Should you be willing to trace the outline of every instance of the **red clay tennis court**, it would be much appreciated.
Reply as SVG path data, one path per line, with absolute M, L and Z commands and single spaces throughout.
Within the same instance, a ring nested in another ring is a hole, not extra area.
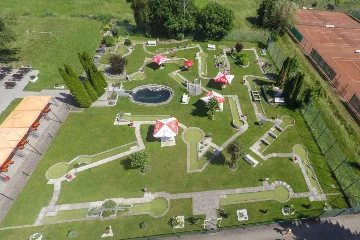
M 331 69 L 331 71 L 324 71 L 331 81 L 341 95 L 348 102 L 357 92 L 360 93 L 360 53 L 356 53 L 356 50 L 360 50 L 360 23 L 343 13 L 308 10 L 298 10 L 296 15 L 297 19 L 296 29 L 302 36 L 300 39 L 300 45 L 312 58 L 317 57 L 319 67 L 327 70 Z

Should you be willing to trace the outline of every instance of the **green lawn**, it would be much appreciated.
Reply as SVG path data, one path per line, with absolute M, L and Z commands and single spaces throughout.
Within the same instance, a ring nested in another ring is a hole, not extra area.
M 168 207 L 168 203 L 166 199 L 164 198 L 155 198 L 154 200 L 149 203 L 144 203 L 134 204 L 132 211 L 132 213 L 142 213 L 149 212 L 154 215 L 157 216 L 158 216 L 164 213 Z
M 85 218 L 86 215 L 88 211 L 88 209 L 77 209 L 75 210 L 71 210 L 61 211 L 56 214 L 58 215 L 45 217 L 44 222 L 46 223 L 58 221 L 75 219 L 84 218 Z
M 169 212 L 165 216 L 158 218 L 153 218 L 149 215 L 121 216 L 115 219 L 107 219 L 106 221 L 98 220 L 94 220 L 64 223 L 53 225 L 47 225 L 18 229 L 12 229 L 1 231 L 1 238 L 8 240 L 28 239 L 30 235 L 37 232 L 41 232 L 46 239 L 57 240 L 65 240 L 68 232 L 73 229 L 78 232 L 76 239 L 83 240 L 98 240 L 105 230 L 107 226 L 111 225 L 117 239 L 127 239 L 137 237 L 153 236 L 163 234 L 173 234 L 183 232 L 197 231 L 202 230 L 202 226 L 205 216 L 192 214 L 192 199 L 182 199 L 178 200 L 171 200 Z M 199 218 L 195 226 L 186 221 L 184 229 L 173 229 L 168 223 L 171 217 L 179 215 L 185 216 L 185 220 L 191 217 Z M 145 222 L 148 224 L 148 228 L 144 229 L 140 229 L 139 223 Z
M 277 201 L 265 201 L 255 202 L 243 203 L 228 205 L 223 205 L 221 206 L 226 212 L 230 214 L 229 218 L 223 218 L 222 223 L 222 227 L 241 225 L 253 224 L 259 222 L 263 222 L 278 221 L 281 219 L 293 219 L 302 218 L 320 215 L 323 211 L 323 202 L 310 202 L 308 198 L 302 198 L 298 199 L 292 199 L 286 203 L 281 203 Z M 295 214 L 293 215 L 284 216 L 280 209 L 286 205 L 294 205 L 295 209 Z M 246 209 L 248 213 L 249 220 L 245 221 L 238 221 L 237 216 L 237 210 L 241 209 Z M 310 209 L 307 208 L 308 204 L 312 204 Z
M 147 76 L 143 73 L 138 73 L 133 76 L 131 78 L 132 82 L 134 80 L 144 80 L 146 77 Z
M 10 59 L 15 62 L 15 66 L 30 64 L 35 69 L 40 70 L 39 79 L 36 83 L 29 83 L 25 89 L 31 91 L 39 91 L 42 89 L 52 89 L 55 83 L 64 83 L 58 72 L 58 68 L 65 64 L 71 65 L 79 75 L 83 71 L 77 56 L 77 52 L 88 51 L 91 55 L 95 50 L 100 42 L 101 36 L 99 30 L 101 26 L 100 22 L 84 19 L 62 18 L 46 18 L 27 16 L 25 17 L 19 17 L 17 25 L 13 27 L 14 31 L 18 34 L 18 40 L 9 46 L 14 50 L 13 54 L 3 55 L 0 58 L 0 64 L 5 63 Z M 52 32 L 53 36 L 46 34 L 26 34 L 27 30 L 31 31 L 46 32 Z
M 111 14 L 116 18 L 120 20 L 124 19 L 128 20 L 132 23 L 134 23 L 133 13 L 130 7 L 130 3 L 123 0 L 113 0 L 104 2 L 93 0 L 81 0 L 73 1 L 69 0 L 50 2 L 46 0 L 37 0 L 33 1 L 29 5 L 27 0 L 2 0 L 0 3 L 0 9 L 10 9 L 14 12 L 19 15 L 24 15 L 43 16 L 46 14 L 52 14 L 56 17 L 68 17 L 76 15 L 85 15 L 84 17 L 88 15 L 99 14 Z
M 128 50 L 125 45 L 121 44 L 117 49 L 116 54 L 120 55 L 124 55 L 124 54 L 128 53 Z
M 254 192 L 248 193 L 244 193 L 227 195 L 226 198 L 220 199 L 220 204 L 222 205 L 232 203 L 261 200 L 268 199 L 272 199 L 282 201 L 287 201 L 289 197 L 289 193 L 288 191 L 285 187 L 279 186 L 272 191 Z
M 0 118 L 0 125 L 9 115 L 16 107 L 22 100 L 21 98 L 17 98 L 13 100 L 6 109 L 2 112 L 1 111 Z

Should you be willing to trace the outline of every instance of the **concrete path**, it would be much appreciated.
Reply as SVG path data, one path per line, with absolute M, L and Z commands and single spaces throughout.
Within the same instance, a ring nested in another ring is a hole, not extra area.
M 7 213 L 13 203 L 14 199 L 16 199 L 19 193 L 22 189 L 37 166 L 41 159 L 42 155 L 40 155 L 34 151 L 25 150 L 26 157 L 23 159 L 15 157 L 14 161 L 18 163 L 21 162 L 14 173 L 9 182 L 5 183 L 1 182 L 0 184 L 1 188 L 0 205 L 0 223 Z M 36 139 L 32 137 L 27 138 L 30 140 L 31 145 L 35 147 L 37 151 L 43 154 L 51 143 L 54 137 L 61 126 L 63 121 L 66 119 L 71 109 L 64 103 L 62 103 L 58 106 L 53 106 L 52 109 L 59 118 L 61 122 L 53 120 L 49 120 L 49 122 L 43 119 L 39 122 L 42 122 L 39 128 L 40 137 Z

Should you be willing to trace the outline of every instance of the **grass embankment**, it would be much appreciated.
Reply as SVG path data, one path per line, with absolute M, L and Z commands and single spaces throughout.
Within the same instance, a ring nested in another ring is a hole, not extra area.
M 70 64 L 79 75 L 83 71 L 77 56 L 78 52 L 86 51 L 92 54 L 99 44 L 101 37 L 99 30 L 102 24 L 96 21 L 85 19 L 63 18 L 48 17 L 48 18 L 30 16 L 18 17 L 18 24 L 12 28 L 18 35 L 18 40 L 14 42 L 8 47 L 13 50 L 6 51 L 0 59 L 0 63 L 9 63 L 9 59 L 15 63 L 15 67 L 28 64 L 32 65 L 33 69 L 39 70 L 39 80 L 34 83 L 29 83 L 24 90 L 35 91 L 39 91 L 43 89 L 52 89 L 55 83 L 63 84 L 63 80 L 58 72 L 58 68 L 65 64 Z M 48 33 L 37 33 L 39 32 L 50 32 Z M 22 5 L 30 5 L 24 3 Z M 30 34 L 26 34 L 28 30 Z
M 13 100 L 6 109 L 2 112 L 1 111 L 0 118 L 0 124 L 3 123 L 3 122 L 16 107 L 22 100 L 22 98 L 17 98 Z

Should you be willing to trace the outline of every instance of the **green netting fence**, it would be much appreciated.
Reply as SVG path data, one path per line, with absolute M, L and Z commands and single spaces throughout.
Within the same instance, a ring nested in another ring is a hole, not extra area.
M 360 178 L 356 171 L 356 168 L 353 163 L 349 162 L 347 158 L 341 149 L 336 139 L 321 117 L 320 112 L 313 103 L 308 104 L 302 111 L 304 118 L 306 121 L 309 128 L 313 135 L 315 140 L 331 171 L 337 180 L 349 202 L 350 206 L 356 207 L 360 206 Z
M 298 41 L 299 42 L 301 43 L 303 39 L 303 35 L 298 31 L 296 27 L 292 26 L 290 29 L 290 30 L 293 35 Z
M 336 73 L 328 64 L 317 51 L 313 48 L 310 53 L 311 58 L 317 63 L 317 64 L 331 80 L 333 80 L 337 74 Z
M 282 67 L 283 63 L 286 59 L 286 57 L 282 52 L 275 42 L 274 42 L 270 40 L 268 42 L 267 51 L 271 57 L 274 63 L 278 70 L 280 70 Z
M 353 108 L 354 108 L 357 113 L 360 114 L 360 100 L 358 96 L 357 97 L 357 93 L 355 93 L 352 98 L 351 98 L 349 102 L 352 107 Z
M 360 21 L 360 10 L 358 9 L 350 9 L 349 12 L 349 14 L 355 18 Z

